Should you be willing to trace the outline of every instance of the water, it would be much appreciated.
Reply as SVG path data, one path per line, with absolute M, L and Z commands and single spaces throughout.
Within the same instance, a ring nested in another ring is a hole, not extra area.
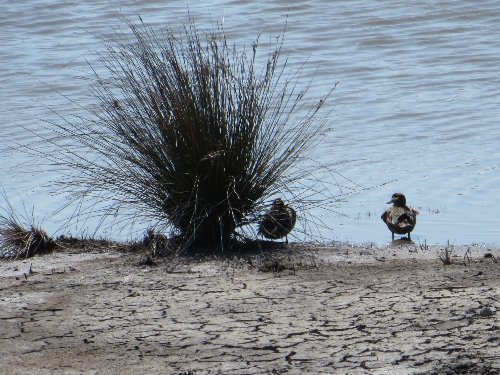
M 334 96 L 335 109 L 329 121 L 333 131 L 314 155 L 317 161 L 351 161 L 337 166 L 337 172 L 368 189 L 333 207 L 334 212 L 324 213 L 321 219 L 334 229 L 322 232 L 326 239 L 383 244 L 390 240 L 390 234 L 379 218 L 393 192 L 400 191 L 406 194 L 411 205 L 419 208 L 420 213 L 413 239 L 430 243 L 474 243 L 499 244 L 500 215 L 498 215 L 500 180 L 499 122 L 500 118 L 500 2 L 422 1 L 412 5 L 402 1 L 288 1 L 257 2 L 216 0 L 200 2 L 170 1 L 94 1 L 90 3 L 72 1 L 26 0 L 0 3 L 0 186 L 17 209 L 34 206 L 36 215 L 45 217 L 44 226 L 51 231 L 58 230 L 58 217 L 50 213 L 61 204 L 60 197 L 48 196 L 45 183 L 56 177 L 48 174 L 42 162 L 19 149 L 12 151 L 14 144 L 32 144 L 40 140 L 30 131 L 44 132 L 45 120 L 55 117 L 52 110 L 64 116 L 72 115 L 75 106 L 68 98 L 82 105 L 91 103 L 86 80 L 90 75 L 88 63 L 96 63 L 96 52 L 103 50 L 100 36 L 123 24 L 123 19 L 140 14 L 148 25 L 176 27 L 188 21 L 187 10 L 200 28 L 221 22 L 231 40 L 248 47 L 260 32 L 266 39 L 281 33 L 286 21 L 285 50 L 291 54 L 292 69 L 307 60 L 304 77 L 316 76 L 311 94 L 320 97 L 339 80 Z M 79 230 L 93 231 L 80 224 Z

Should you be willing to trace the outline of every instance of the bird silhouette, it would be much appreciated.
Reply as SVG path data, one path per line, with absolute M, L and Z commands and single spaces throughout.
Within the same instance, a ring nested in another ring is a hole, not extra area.
M 296 211 L 291 206 L 284 203 L 282 199 L 278 198 L 272 202 L 271 209 L 263 215 L 259 224 L 258 233 L 264 237 L 273 240 L 285 237 L 288 244 L 288 239 L 287 237 L 294 227 L 297 218 Z

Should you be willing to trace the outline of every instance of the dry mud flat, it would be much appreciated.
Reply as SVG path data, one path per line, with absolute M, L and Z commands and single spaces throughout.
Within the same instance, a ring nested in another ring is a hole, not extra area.
M 266 255 L 242 256 L 238 259 L 192 261 L 169 273 L 160 261 L 154 266 L 139 265 L 139 254 L 109 252 L 99 253 L 56 253 L 26 260 L 0 263 L 0 373 L 7 374 L 389 374 L 500 374 L 500 323 L 499 318 L 500 264 L 495 257 L 500 252 L 479 248 L 454 249 L 453 264 L 445 266 L 438 259 L 439 247 L 425 250 L 410 245 L 374 248 L 334 245 L 330 247 L 303 249 L 295 246 Z M 489 251 L 494 257 L 483 257 Z

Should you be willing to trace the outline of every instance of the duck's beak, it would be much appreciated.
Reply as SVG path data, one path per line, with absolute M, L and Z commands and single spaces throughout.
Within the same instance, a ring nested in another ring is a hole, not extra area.
M 391 201 L 386 202 L 386 204 L 390 204 L 394 203 L 394 199 L 389 200 Z

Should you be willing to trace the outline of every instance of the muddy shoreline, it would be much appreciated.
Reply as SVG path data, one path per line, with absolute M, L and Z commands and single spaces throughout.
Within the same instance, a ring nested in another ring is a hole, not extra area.
M 56 252 L 23 260 L 0 262 L 0 354 L 3 374 L 137 374 L 304 374 L 498 374 L 500 370 L 500 273 L 499 250 L 473 246 L 453 247 L 450 266 L 438 259 L 446 246 L 423 247 L 397 241 L 392 247 L 335 245 L 293 245 L 267 253 L 242 254 L 238 257 L 186 260 L 171 272 L 161 259 L 147 266 L 143 253 L 106 250 Z

